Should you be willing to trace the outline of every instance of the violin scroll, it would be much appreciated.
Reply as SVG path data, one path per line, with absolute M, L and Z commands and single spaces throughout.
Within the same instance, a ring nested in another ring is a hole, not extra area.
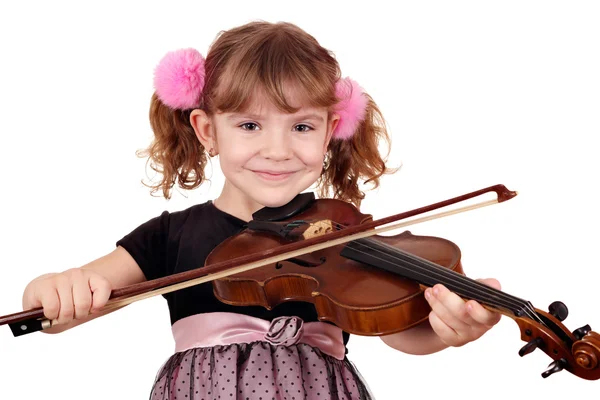
M 582 368 L 592 370 L 598 368 L 598 358 L 600 358 L 600 335 L 590 330 L 584 337 L 574 343 L 573 348 L 573 353 L 576 363 Z
M 584 379 L 591 380 L 600 379 L 600 366 L 598 361 L 600 357 L 600 334 L 592 331 L 590 326 L 586 325 L 571 332 L 561 322 L 566 316 L 566 306 L 559 302 L 555 302 L 549 307 L 550 313 L 537 309 L 531 308 L 530 312 L 513 318 L 517 323 L 521 332 L 521 339 L 527 342 L 519 352 L 520 357 L 531 353 L 538 348 L 554 360 L 549 364 L 548 369 L 541 374 L 544 379 L 555 373 L 564 370 Z

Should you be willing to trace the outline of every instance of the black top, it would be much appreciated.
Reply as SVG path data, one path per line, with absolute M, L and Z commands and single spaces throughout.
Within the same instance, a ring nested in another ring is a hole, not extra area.
M 205 259 L 214 248 L 227 238 L 234 235 L 246 227 L 246 222 L 218 209 L 210 200 L 184 210 L 171 213 L 167 211 L 141 225 L 117 242 L 117 246 L 122 246 L 135 260 L 148 280 L 154 279 L 204 266 Z M 221 312 L 228 312 L 248 315 L 270 321 L 278 316 L 297 316 L 306 322 L 318 321 L 316 310 L 312 304 L 304 302 L 285 302 L 275 307 L 270 311 L 260 306 L 234 306 L 223 303 L 214 296 L 212 284 L 208 282 L 162 295 L 167 300 L 170 313 L 171 324 L 183 318 L 200 313 Z M 349 333 L 343 332 L 344 343 L 348 343 Z

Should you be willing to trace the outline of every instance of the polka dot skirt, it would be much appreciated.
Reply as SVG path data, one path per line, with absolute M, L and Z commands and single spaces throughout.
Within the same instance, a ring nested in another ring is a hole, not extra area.
M 369 400 L 373 398 L 367 387 L 354 367 L 347 359 L 339 360 L 303 343 L 288 345 L 277 345 L 264 341 L 218 346 L 208 348 L 195 348 L 174 354 L 162 367 L 158 374 L 150 396 L 150 400 L 225 400 L 229 399 L 256 400 L 298 400 L 302 399 L 329 400 Z

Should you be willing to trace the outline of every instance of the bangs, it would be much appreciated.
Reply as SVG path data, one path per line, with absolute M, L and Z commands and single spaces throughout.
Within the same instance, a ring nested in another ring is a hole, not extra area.
M 242 51 L 230 55 L 229 61 L 222 71 L 210 97 L 210 111 L 229 112 L 245 112 L 258 100 L 267 100 L 284 112 L 294 113 L 304 106 L 331 109 L 338 101 L 335 95 L 335 83 L 339 76 L 338 70 L 332 67 L 331 61 L 325 59 L 312 49 L 307 49 L 293 42 L 292 37 L 279 35 L 254 45 L 245 47 Z

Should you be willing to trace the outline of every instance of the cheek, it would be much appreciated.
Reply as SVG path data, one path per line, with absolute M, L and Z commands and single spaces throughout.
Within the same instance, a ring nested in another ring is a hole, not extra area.
M 222 169 L 230 170 L 245 164 L 251 156 L 251 150 L 249 146 L 241 145 L 237 139 L 236 141 L 235 132 L 231 132 L 227 129 L 221 128 L 218 135 L 218 143 L 219 157 Z
M 323 150 L 323 143 L 320 141 L 315 141 L 313 142 L 309 142 L 299 143 L 298 145 L 296 154 L 298 154 L 303 163 L 308 166 L 321 168 L 325 156 Z
M 233 143 L 223 143 L 223 146 L 220 146 L 220 161 L 223 169 L 231 170 L 234 169 L 238 169 L 243 166 L 253 157 L 254 153 L 250 146 L 246 146 Z
M 305 162 L 305 164 L 315 168 L 321 168 L 323 164 L 324 159 L 324 155 L 321 155 L 320 152 L 318 153 L 314 153 L 310 158 L 306 158 L 304 162 Z
M 239 168 L 245 165 L 252 156 L 248 152 L 241 149 L 230 148 L 221 153 L 220 159 L 222 167 L 229 170 Z

